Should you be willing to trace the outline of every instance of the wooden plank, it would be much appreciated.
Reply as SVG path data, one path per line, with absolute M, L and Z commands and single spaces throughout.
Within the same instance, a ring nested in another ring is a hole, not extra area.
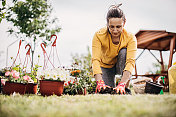
M 155 40 L 159 38 L 162 38 L 168 36 L 168 34 L 163 34 L 155 36 L 154 36 L 150 38 L 143 38 L 143 40 L 139 42 L 138 43 L 137 41 L 138 45 L 149 42 L 153 40 Z
M 157 43 L 159 48 L 161 48 L 161 41 L 160 41 Z
M 135 35 L 135 36 L 139 36 L 141 33 L 148 32 L 161 32 L 165 33 L 167 31 L 165 30 L 142 30 L 138 31 Z
M 137 69 L 136 64 L 135 62 L 135 73 L 136 79 L 138 77 L 137 73 Z
M 153 37 L 163 34 L 169 34 L 167 33 L 163 33 L 159 32 L 161 33 L 155 32 L 146 32 L 144 33 L 140 34 L 142 35 L 137 36 L 137 41 L 139 42 L 144 40 L 147 39 L 147 40 Z
M 143 47 L 147 48 L 155 42 L 156 41 L 151 41 L 150 43 Z
M 161 68 L 161 73 L 165 71 L 164 64 L 163 60 L 162 51 L 160 51 L 160 56 L 161 60 L 160 64 L 161 62 L 161 66 L 162 70 Z
M 173 54 L 175 46 L 175 44 L 176 36 L 174 35 L 170 42 L 170 55 L 169 60 L 168 69 L 171 67 L 172 63 Z
M 139 38 L 143 38 L 148 37 L 146 38 L 150 37 L 162 34 L 165 34 L 166 32 L 158 32 L 155 31 L 151 32 L 144 32 L 137 36 Z M 168 34 L 169 33 L 167 33 L 167 34 Z
M 170 42 L 162 49 L 165 50 L 169 50 L 170 48 L 169 49 Z
M 139 30 L 145 32 L 151 31 L 149 32 L 166 32 L 166 30 Z

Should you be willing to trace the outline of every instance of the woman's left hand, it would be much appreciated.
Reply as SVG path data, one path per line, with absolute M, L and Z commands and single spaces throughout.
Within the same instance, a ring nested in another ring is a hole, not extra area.
M 115 88 L 117 95 L 118 93 L 122 94 L 126 94 L 125 89 L 125 87 L 126 83 L 120 82 L 116 88 Z

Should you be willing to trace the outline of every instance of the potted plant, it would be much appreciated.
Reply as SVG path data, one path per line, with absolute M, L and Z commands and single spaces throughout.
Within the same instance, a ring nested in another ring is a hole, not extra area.
M 71 75 L 70 80 L 71 81 L 65 82 L 64 87 L 64 94 L 75 95 L 80 94 L 78 95 L 83 95 L 84 93 L 84 88 L 83 88 L 81 83 L 79 81 L 82 79 L 80 78 L 79 77 L 81 73 L 81 70 L 78 69 L 74 66 L 75 67 L 70 70 L 70 77 Z M 76 63 L 75 65 L 77 65 Z
M 70 78 L 69 72 L 68 70 L 64 70 L 66 69 L 59 67 L 61 68 L 47 69 L 40 72 L 38 72 L 37 76 L 39 77 L 40 81 L 40 91 L 41 95 L 46 96 L 44 95 L 49 96 L 55 94 L 55 95 L 60 96 L 62 95 L 64 87 L 64 83 L 65 81 L 69 81 L 69 76 Z
M 5 72 L 5 79 L 6 81 L 3 86 L 3 93 L 9 95 L 15 92 L 21 94 L 25 94 L 26 88 L 26 83 L 30 82 L 34 82 L 33 81 L 30 76 L 25 75 L 22 73 L 22 69 L 21 69 L 20 65 L 16 65 L 16 66 Z
M 37 94 L 38 83 L 37 76 L 37 72 L 39 67 L 42 67 L 36 64 L 32 69 L 31 73 L 26 73 L 27 76 L 31 76 L 30 77 L 32 80 L 29 82 L 27 82 L 26 87 L 26 94 Z
M 79 69 L 80 72 L 75 72 L 78 71 L 78 70 L 74 70 L 74 72 L 72 71 L 71 70 L 71 74 L 72 77 L 70 78 L 71 80 L 65 83 L 64 88 L 64 94 L 75 95 L 86 95 L 87 93 L 87 89 L 88 91 L 89 89 L 88 93 L 92 93 L 90 92 L 89 91 L 91 91 L 93 90 L 93 87 L 91 86 L 92 82 L 91 84 L 92 81 L 88 78 L 90 77 L 86 77 L 80 74 L 81 73 L 81 69 L 80 71 Z M 72 73 L 76 73 L 76 75 L 74 74 L 72 74 Z
M 75 95 L 80 94 L 78 95 L 83 95 L 84 93 L 84 89 L 80 83 L 79 83 L 78 79 L 74 79 L 74 81 L 71 80 L 64 84 L 64 94 Z
M 26 75 L 22 77 L 27 80 L 29 81 L 26 83 L 26 89 L 25 93 L 28 94 L 37 94 L 38 83 L 37 82 L 36 77 L 34 80 L 33 75 L 29 74 L 26 74 Z M 29 79 L 31 80 L 28 80 Z
M 0 70 L 0 92 L 0 94 L 2 90 L 1 89 L 2 89 L 2 85 L 3 85 L 6 79 L 5 78 L 5 72 L 11 69 L 8 67 L 6 67 Z
M 0 70 L 0 76 L 5 76 L 5 73 L 10 70 L 10 67 L 6 67 Z

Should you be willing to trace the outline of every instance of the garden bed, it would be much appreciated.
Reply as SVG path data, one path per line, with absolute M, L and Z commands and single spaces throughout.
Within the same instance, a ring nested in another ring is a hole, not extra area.
M 126 116 L 135 117 L 143 117 L 141 116 L 150 117 L 175 117 L 176 115 L 176 95 L 171 95 L 167 94 L 163 95 L 152 95 L 148 94 L 142 95 L 121 95 L 99 94 L 93 94 L 84 96 L 82 95 L 69 96 L 69 95 L 58 96 L 54 95 L 53 96 L 45 97 L 37 95 L 19 95 L 17 94 L 15 95 L 8 96 L 4 95 L 0 95 L 0 112 L 2 117 L 12 117 L 16 116 L 20 117 L 25 116 L 34 117 L 32 116 L 39 117 L 55 117 L 59 116 L 64 117 L 79 117 L 77 116 L 84 117 L 88 117 L 92 116 L 99 117 L 104 117 L 108 116 L 115 117 L 128 117 Z

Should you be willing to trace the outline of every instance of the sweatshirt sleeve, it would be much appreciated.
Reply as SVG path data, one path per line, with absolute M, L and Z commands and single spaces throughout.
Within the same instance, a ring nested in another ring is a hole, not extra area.
M 127 52 L 126 65 L 124 70 L 126 70 L 132 73 L 135 66 L 135 60 L 137 52 L 137 41 L 135 36 L 130 36 L 130 39 L 127 45 Z
M 101 43 L 98 37 L 97 38 L 97 33 L 95 33 L 95 34 L 92 41 L 92 63 L 93 71 L 93 75 L 98 74 L 102 74 L 101 67 L 100 66 L 100 62 L 101 48 Z

